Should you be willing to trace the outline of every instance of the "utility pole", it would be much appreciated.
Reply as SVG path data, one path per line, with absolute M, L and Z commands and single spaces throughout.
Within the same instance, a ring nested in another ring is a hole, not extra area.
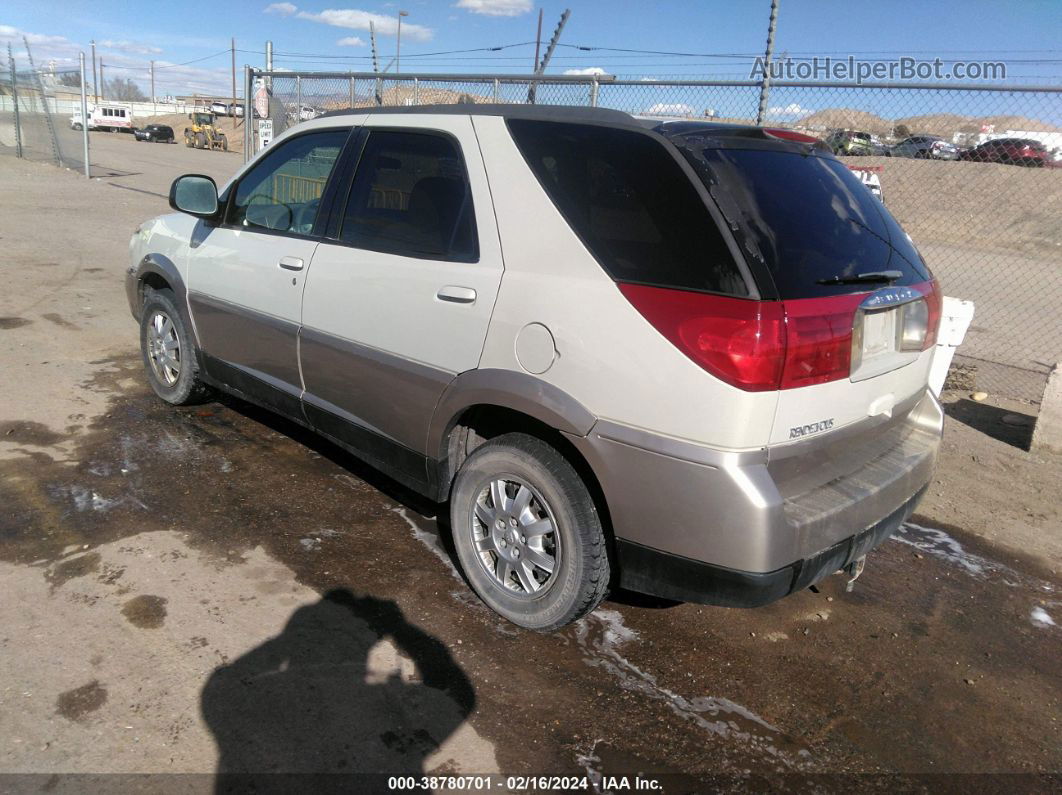
M 542 75 L 547 67 L 565 25 L 571 13 L 570 9 L 565 9 L 561 16 L 558 24 L 548 45 L 542 60 L 536 69 L 535 74 Z M 535 104 L 537 84 L 533 81 L 529 88 L 528 97 L 528 104 Z
M 151 92 L 153 107 L 153 114 L 157 115 L 157 107 L 155 91 L 155 60 L 150 60 L 150 74 Z
M 543 17 L 543 10 L 541 7 L 539 10 L 537 27 L 536 42 L 536 47 L 533 66 L 533 72 L 537 71 L 539 62 Z
M 231 82 L 232 88 L 232 106 L 234 109 L 237 98 L 236 97 L 236 71 L 235 40 L 233 36 L 231 40 L 231 74 L 232 78 Z M 233 108 L 232 113 L 234 119 L 235 117 L 235 111 Z
M 765 56 L 764 73 L 761 87 L 756 121 L 756 125 L 762 125 L 766 114 L 769 92 L 771 60 L 773 49 L 779 0 L 772 0 Z
M 370 37 L 372 56 L 373 70 L 375 74 L 379 75 L 379 66 L 374 25 L 370 19 Z M 383 105 L 381 93 L 381 82 L 378 76 L 375 82 L 375 100 L 377 105 Z
M 93 82 L 93 88 L 94 102 L 99 102 L 99 94 L 97 78 L 96 55 L 96 48 L 95 41 L 91 40 L 92 56 Z
M 396 74 L 400 72 L 400 52 L 401 30 L 402 18 L 409 15 L 408 11 L 399 10 L 398 15 L 398 23 L 396 47 Z
M 99 63 L 99 69 L 100 85 L 98 89 L 98 101 L 105 100 L 104 64 L 101 56 Z

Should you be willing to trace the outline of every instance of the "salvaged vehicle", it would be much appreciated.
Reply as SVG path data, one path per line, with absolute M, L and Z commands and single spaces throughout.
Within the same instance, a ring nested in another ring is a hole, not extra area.
M 482 601 L 511 621 L 541 631 L 559 628 L 594 609 L 611 586 L 718 606 L 761 606 L 841 570 L 857 575 L 865 558 L 909 516 L 931 478 L 943 417 L 927 381 L 941 309 L 938 286 L 908 236 L 879 201 L 816 139 L 789 131 L 685 121 L 644 120 L 606 109 L 492 105 L 395 108 L 325 115 L 286 131 L 220 190 L 204 175 L 181 176 L 171 187 L 172 213 L 144 223 L 131 239 L 127 289 L 131 311 L 138 320 L 147 379 L 163 401 L 183 405 L 217 388 L 274 410 L 314 430 L 413 490 L 447 507 L 460 567 Z

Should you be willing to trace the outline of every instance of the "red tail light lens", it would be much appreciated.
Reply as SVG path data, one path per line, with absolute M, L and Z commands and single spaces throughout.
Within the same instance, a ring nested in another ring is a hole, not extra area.
M 764 302 L 620 283 L 619 289 L 635 308 L 662 334 L 691 359 L 716 376 L 745 391 L 762 391 L 802 387 L 849 377 L 851 362 L 852 326 L 855 311 L 865 294 L 775 302 Z
M 692 360 L 719 378 L 746 391 L 777 390 L 781 379 L 785 353 L 785 322 L 783 306 L 778 302 L 763 302 L 629 284 L 619 284 L 621 292 L 648 322 Z
M 859 294 L 783 301 L 787 320 L 787 339 L 785 363 L 780 389 L 794 388 L 823 383 L 848 377 L 851 371 L 852 333 L 855 311 L 867 294 Z

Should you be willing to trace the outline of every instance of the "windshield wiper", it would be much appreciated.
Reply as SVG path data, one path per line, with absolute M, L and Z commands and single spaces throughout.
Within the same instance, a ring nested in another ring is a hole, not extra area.
M 838 285 L 868 283 L 890 283 L 902 277 L 903 273 L 897 270 L 887 270 L 885 271 L 864 273 L 853 276 L 835 276 L 824 279 L 817 280 L 816 283 L 826 285 Z

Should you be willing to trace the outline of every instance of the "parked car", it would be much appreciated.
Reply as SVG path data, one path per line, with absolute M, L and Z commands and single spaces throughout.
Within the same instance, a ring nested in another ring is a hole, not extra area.
M 838 130 L 828 135 L 824 140 L 834 154 L 839 155 L 868 155 L 877 154 L 873 144 L 873 138 L 869 133 L 865 132 L 846 130 Z
M 471 586 L 485 603 L 515 624 L 543 631 L 559 628 L 595 608 L 611 585 L 680 600 L 735 606 L 764 605 L 843 568 L 854 578 L 866 558 L 911 513 L 929 483 L 942 429 L 942 408 L 926 386 L 942 307 L 938 286 L 909 238 L 887 210 L 818 140 L 792 131 L 691 122 L 660 123 L 605 109 L 510 105 L 391 107 L 331 114 L 285 131 L 219 190 L 206 175 L 180 176 L 169 191 L 174 213 L 142 224 L 131 241 L 126 295 L 139 326 L 146 377 L 160 399 L 176 405 L 204 399 L 211 387 L 240 396 L 303 424 L 447 510 L 457 556 Z
M 314 119 L 321 115 L 319 111 L 310 106 L 302 105 L 296 113 L 295 109 L 288 112 L 288 119 L 293 122 L 306 121 Z
M 1037 167 L 1054 166 L 1056 159 L 1053 154 L 1042 142 L 1033 139 L 1001 138 L 988 141 L 972 148 L 960 152 L 960 159 L 979 162 L 988 162 Z
M 937 136 L 922 135 L 909 137 L 892 146 L 888 155 L 898 157 L 936 159 L 945 160 L 957 160 L 959 156 L 959 148 Z
M 161 142 L 175 142 L 174 130 L 169 126 L 158 124 L 152 124 L 142 128 L 138 129 L 133 132 L 137 141 Z
M 213 102 L 210 106 L 210 112 L 217 116 L 225 116 L 229 115 L 229 107 L 227 104 L 220 102 Z

